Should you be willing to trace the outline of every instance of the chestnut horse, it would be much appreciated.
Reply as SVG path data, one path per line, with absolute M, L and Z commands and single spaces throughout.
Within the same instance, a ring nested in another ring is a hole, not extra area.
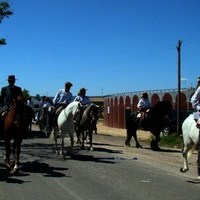
M 4 116 L 3 122 L 4 126 L 4 133 L 5 149 L 6 151 L 4 159 L 5 159 L 6 166 L 9 171 L 13 170 L 13 173 L 18 173 L 19 169 L 19 162 L 21 149 L 21 145 L 24 138 L 27 137 L 28 131 L 28 118 L 29 113 L 28 113 L 25 105 L 24 104 L 24 100 L 22 96 L 18 96 L 18 98 L 14 100 L 13 100 L 6 113 Z M 10 156 L 11 152 L 13 153 L 14 157 L 14 161 L 12 162 L 11 163 Z M 11 148 L 11 140 L 13 140 L 12 150 Z

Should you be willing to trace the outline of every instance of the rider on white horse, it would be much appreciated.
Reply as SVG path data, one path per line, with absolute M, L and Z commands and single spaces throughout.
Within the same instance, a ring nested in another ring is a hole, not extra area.
M 58 111 L 58 109 L 63 108 L 64 108 L 70 103 L 73 101 L 73 97 L 71 92 L 70 91 L 70 90 L 73 85 L 72 83 L 68 82 L 65 83 L 65 87 L 64 89 L 60 89 L 55 96 L 53 100 L 53 104 L 55 108 L 55 111 Z
M 73 85 L 71 82 L 66 82 L 65 84 L 65 88 L 59 90 L 56 94 L 53 100 L 53 104 L 52 119 L 53 117 L 52 123 L 58 124 L 57 123 L 57 118 L 58 116 L 65 107 L 73 101 L 73 97 L 71 92 L 70 91 L 70 90 Z M 52 127 L 52 124 L 51 125 Z
M 197 129 L 198 128 L 200 128 L 200 77 L 198 77 L 197 81 L 197 85 L 196 90 L 191 99 L 191 102 L 194 109 L 194 114 L 193 112 L 194 118 L 194 119 L 196 122 Z

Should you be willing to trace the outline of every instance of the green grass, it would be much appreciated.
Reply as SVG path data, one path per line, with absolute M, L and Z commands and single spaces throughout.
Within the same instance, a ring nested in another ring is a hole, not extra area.
M 182 136 L 180 136 L 176 134 L 172 134 L 167 136 L 162 136 L 161 138 L 160 145 L 163 146 L 169 147 L 172 148 L 181 148 L 182 150 L 183 144 L 183 140 Z

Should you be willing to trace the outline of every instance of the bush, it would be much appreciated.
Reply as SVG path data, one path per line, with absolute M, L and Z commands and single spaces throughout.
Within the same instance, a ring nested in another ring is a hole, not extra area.
M 183 140 L 182 136 L 176 134 L 172 134 L 167 136 L 162 136 L 161 138 L 160 145 L 163 146 L 169 147 L 172 148 L 181 148 L 182 150 L 183 144 Z

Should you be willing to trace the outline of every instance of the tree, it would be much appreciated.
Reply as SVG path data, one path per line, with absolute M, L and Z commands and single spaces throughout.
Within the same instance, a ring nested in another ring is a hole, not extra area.
M 10 10 L 10 6 L 8 2 L 3 2 L 5 1 L 1 2 L 0 3 L 0 23 L 2 23 L 2 22 L 5 17 L 8 18 L 10 18 L 8 17 L 14 13 L 11 11 Z M 6 45 L 6 39 L 2 38 L 0 40 L 0 45 Z
M 23 95 L 26 100 L 29 96 L 30 96 L 29 91 L 24 88 L 22 92 L 23 92 Z

